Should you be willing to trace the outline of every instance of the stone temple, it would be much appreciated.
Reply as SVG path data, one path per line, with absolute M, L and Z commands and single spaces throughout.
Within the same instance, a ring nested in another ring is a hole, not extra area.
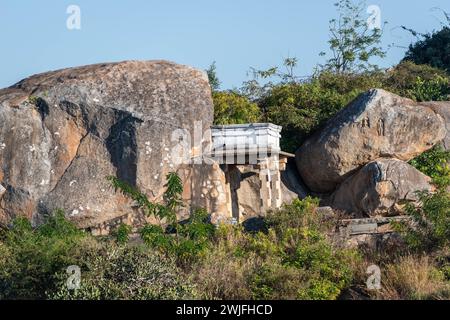
M 287 159 L 295 155 L 283 152 L 280 148 L 281 127 L 270 123 L 245 124 L 216 126 L 211 127 L 212 143 L 211 151 L 205 155 L 220 164 L 225 174 L 229 215 L 236 222 L 243 222 L 246 209 L 239 206 L 240 201 L 238 193 L 243 175 L 257 175 L 259 179 L 259 208 L 255 208 L 263 215 L 269 210 L 281 207 L 282 203 L 281 172 L 286 170 Z

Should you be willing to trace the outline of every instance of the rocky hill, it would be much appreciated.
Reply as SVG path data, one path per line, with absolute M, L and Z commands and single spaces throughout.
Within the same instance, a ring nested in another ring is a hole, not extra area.
M 218 164 L 192 161 L 200 156 L 210 142 L 209 129 L 213 122 L 213 107 L 210 88 L 206 74 L 192 68 L 164 61 L 128 61 L 66 69 L 33 76 L 0 91 L 0 223 L 5 226 L 14 217 L 20 215 L 27 217 L 37 224 L 45 215 L 60 207 L 81 228 L 100 228 L 117 219 L 136 224 L 145 219 L 133 204 L 119 193 L 114 192 L 106 177 L 112 175 L 140 189 L 155 201 L 161 200 L 168 172 L 177 171 L 183 182 L 183 200 L 186 205 L 179 217 L 187 216 L 193 208 L 205 208 L 216 218 L 229 216 L 228 182 Z M 418 103 L 381 90 L 373 90 L 362 95 L 336 116 L 320 131 L 306 141 L 296 154 L 297 167 L 301 177 L 312 192 L 327 195 L 333 208 L 358 216 L 392 215 L 405 201 L 414 201 L 416 190 L 431 190 L 430 179 L 405 163 L 443 140 L 448 148 L 449 103 Z M 298 196 L 304 197 L 303 183 L 291 165 L 283 177 L 283 200 L 288 201 Z M 241 206 L 256 215 L 259 198 L 252 195 L 258 187 L 248 175 L 239 180 L 242 187 Z M 185 144 L 189 150 L 187 161 L 181 163 L 173 157 L 173 150 L 187 137 Z

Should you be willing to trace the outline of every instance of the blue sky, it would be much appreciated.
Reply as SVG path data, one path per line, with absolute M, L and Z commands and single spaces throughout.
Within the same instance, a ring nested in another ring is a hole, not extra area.
M 249 67 L 264 68 L 276 65 L 286 56 L 296 56 L 299 60 L 298 75 L 309 75 L 316 64 L 325 60 L 317 54 L 327 49 L 328 21 L 335 16 L 334 0 L 316 0 L 312 1 L 294 0 L 132 0 L 125 1 L 101 0 L 42 0 L 38 1 L 24 0 L 0 0 L 0 87 L 6 87 L 32 74 L 67 67 L 94 63 L 135 59 L 143 60 L 166 59 L 204 69 L 213 61 L 217 61 L 218 72 L 223 88 L 239 87 L 246 78 Z M 397 46 L 406 47 L 414 38 L 398 28 L 402 24 L 423 32 L 439 28 L 439 20 L 443 21 L 442 14 L 432 10 L 435 6 L 450 12 L 450 0 L 367 0 L 368 5 L 379 5 L 383 19 L 388 21 L 383 40 L 385 46 L 393 43 Z M 81 8 L 81 30 L 67 30 L 67 7 L 73 4 Z M 397 63 L 403 56 L 405 49 L 396 47 L 389 50 L 387 58 L 382 61 L 382 66 L 386 67 Z

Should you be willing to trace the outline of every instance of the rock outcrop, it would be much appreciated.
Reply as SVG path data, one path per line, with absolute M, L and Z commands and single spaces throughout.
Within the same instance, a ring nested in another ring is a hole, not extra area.
M 444 119 L 425 104 L 421 104 L 398 96 L 380 89 L 376 89 L 363 94 L 328 122 L 325 128 L 306 141 L 296 154 L 297 167 L 306 185 L 313 191 L 319 193 L 326 193 L 334 191 L 338 186 L 364 165 L 379 158 L 394 158 L 404 161 L 408 161 L 432 147 L 446 137 L 446 131 Z
M 428 102 L 424 104 L 425 106 L 429 107 L 443 118 L 446 125 L 446 127 L 447 133 L 442 142 L 442 146 L 443 146 L 445 150 L 450 150 L 450 102 L 446 101 L 444 102 Z
M 432 191 L 431 179 L 403 161 L 395 159 L 379 159 L 368 164 L 341 184 L 333 196 L 332 207 L 334 208 L 356 216 L 377 216 L 394 215 L 400 213 L 402 203 L 419 200 L 416 191 Z
M 30 77 L 9 88 L 0 91 L 0 223 L 5 224 L 17 215 L 23 215 L 37 223 L 43 215 L 57 208 L 63 208 L 80 227 L 91 227 L 119 217 L 137 212 L 128 199 L 113 191 L 106 177 L 112 175 L 140 188 L 154 201 L 159 201 L 163 193 L 166 173 L 176 171 L 182 176 L 185 187 L 183 197 L 189 201 L 189 208 L 204 207 L 215 214 L 226 214 L 225 184 L 223 173 L 217 165 L 202 165 L 180 164 L 173 159 L 172 151 L 180 142 L 180 136 L 190 136 L 189 147 L 193 149 L 189 156 L 198 156 L 202 146 L 210 143 L 210 137 L 204 134 L 211 126 L 213 119 L 213 109 L 209 83 L 206 74 L 189 67 L 163 61 L 129 62 L 100 64 L 51 72 Z M 193 145 L 195 134 L 205 135 L 198 145 Z

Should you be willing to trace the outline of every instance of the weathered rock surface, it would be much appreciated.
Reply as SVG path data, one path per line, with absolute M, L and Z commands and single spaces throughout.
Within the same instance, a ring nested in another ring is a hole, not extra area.
M 445 123 L 442 117 L 426 106 L 379 89 L 375 89 L 363 94 L 328 122 L 325 128 L 306 141 L 296 154 L 297 166 L 305 184 L 314 192 L 323 193 L 331 192 L 357 170 L 366 164 L 381 157 L 399 159 L 405 161 L 412 159 L 442 141 L 446 135 Z
M 395 159 L 380 159 L 370 163 L 365 166 L 355 174 L 342 183 L 333 196 L 332 207 L 350 214 L 373 216 L 382 215 L 387 215 L 397 213 L 401 205 L 408 201 L 418 201 L 416 192 L 425 190 L 432 191 L 431 179 L 403 161 Z
M 231 199 L 233 216 L 239 216 L 239 221 L 242 222 L 249 219 L 262 216 L 261 207 L 261 197 L 260 193 L 261 185 L 261 181 L 258 174 L 258 170 L 254 170 L 248 166 L 241 166 L 237 165 L 230 172 L 230 179 Z M 286 170 L 281 172 L 281 189 L 282 203 L 289 204 L 296 199 L 304 199 L 307 195 L 304 186 L 301 185 L 294 163 L 287 163 Z
M 90 227 L 136 211 L 128 200 L 112 190 L 106 177 L 112 175 L 138 187 L 156 201 L 160 200 L 164 189 L 166 173 L 178 170 L 185 185 L 184 198 L 189 199 L 191 207 L 204 207 L 216 214 L 225 214 L 223 200 L 224 176 L 217 165 L 201 166 L 175 164 L 171 156 L 171 149 L 181 141 L 172 138 L 174 130 L 183 130 L 194 137 L 194 126 L 198 126 L 201 136 L 213 122 L 213 109 L 209 83 L 205 74 L 192 68 L 164 61 L 130 62 L 100 64 L 51 72 L 30 77 L 9 88 L 0 90 L 0 185 L 0 222 L 5 224 L 14 216 L 23 215 L 38 223 L 42 215 L 58 208 L 63 208 L 80 227 Z M 203 145 L 210 143 L 209 138 L 203 138 Z M 198 154 L 198 148 L 194 148 L 193 152 Z
M 443 141 L 442 142 L 443 147 L 447 150 L 450 150 L 450 102 L 446 101 L 447 102 L 428 102 L 424 104 L 428 107 L 429 107 L 443 118 L 445 123 L 447 133 Z

